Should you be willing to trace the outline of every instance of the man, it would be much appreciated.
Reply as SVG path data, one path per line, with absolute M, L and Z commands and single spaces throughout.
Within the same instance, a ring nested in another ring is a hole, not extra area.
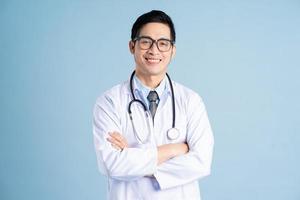
M 130 200 L 141 199 L 157 200 L 178 199 L 185 199 L 189 200 L 200 199 L 200 192 L 198 186 L 199 179 L 210 174 L 212 156 L 214 140 L 204 105 L 199 95 L 193 91 L 169 79 L 167 72 L 168 65 L 175 55 L 176 50 L 175 41 L 176 37 L 173 23 L 170 17 L 163 12 L 154 10 L 140 16 L 133 25 L 129 47 L 135 61 L 135 71 L 129 80 L 112 88 L 98 98 L 94 110 L 94 117 L 93 132 L 98 163 L 100 171 L 108 177 L 108 199 L 126 199 Z

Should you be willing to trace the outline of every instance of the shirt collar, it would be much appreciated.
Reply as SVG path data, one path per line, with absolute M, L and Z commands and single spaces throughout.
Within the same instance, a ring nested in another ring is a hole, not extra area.
M 137 93 L 143 100 L 147 102 L 146 100 L 149 93 L 152 89 L 146 86 L 140 81 L 136 75 L 134 75 L 133 83 L 134 85 L 134 90 L 135 94 Z M 166 74 L 165 76 L 158 86 L 154 89 L 157 93 L 159 97 L 160 99 L 161 97 L 165 91 L 168 91 L 169 89 L 167 82 L 167 79 Z

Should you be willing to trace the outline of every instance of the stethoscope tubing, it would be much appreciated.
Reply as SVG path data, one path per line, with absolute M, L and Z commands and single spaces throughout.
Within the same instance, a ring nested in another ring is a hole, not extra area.
M 134 70 L 130 78 L 130 89 L 132 97 L 132 102 L 131 100 L 128 106 L 128 112 L 130 115 L 130 117 L 132 113 L 131 111 L 131 107 L 132 103 L 137 102 L 141 104 L 142 105 L 145 112 L 147 111 L 147 107 L 146 106 L 141 100 L 137 99 L 136 98 L 134 94 L 133 87 L 133 79 L 135 72 Z M 175 98 L 173 86 L 170 76 L 166 73 L 166 77 L 167 76 L 171 91 L 172 103 L 172 128 L 175 128 L 176 113 L 175 108 Z
M 175 99 L 173 85 L 171 80 L 168 74 L 166 72 L 166 75 L 168 79 L 171 91 L 172 103 L 172 117 L 173 115 L 172 120 L 172 128 L 175 128 L 175 121 L 176 117 L 175 106 Z

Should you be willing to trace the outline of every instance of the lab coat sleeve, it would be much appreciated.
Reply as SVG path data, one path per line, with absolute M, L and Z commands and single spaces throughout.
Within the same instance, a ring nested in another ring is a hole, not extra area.
M 109 96 L 105 95 L 98 99 L 96 104 L 94 108 L 93 117 L 93 128 L 94 142 L 98 165 L 101 173 L 115 179 L 127 181 L 135 180 L 146 175 L 152 174 L 156 171 L 157 163 L 157 147 L 131 148 L 126 148 L 122 150 L 124 151 L 117 150 L 111 146 L 111 143 L 107 141 L 108 136 L 109 138 L 108 132 L 117 131 L 122 134 L 121 131 L 122 130 L 121 126 L 120 113 L 117 112 L 121 110 L 117 107 L 120 106 L 112 100 Z
M 165 162 L 158 166 L 157 171 L 154 175 L 159 184 L 161 189 L 165 189 L 186 184 L 206 176 L 210 174 L 210 170 L 211 166 L 213 150 L 214 141 L 212 132 L 204 104 L 199 96 L 195 94 L 194 98 L 191 98 L 187 106 L 187 114 L 188 118 L 187 131 L 187 141 L 189 148 L 189 152 L 184 155 L 176 157 Z

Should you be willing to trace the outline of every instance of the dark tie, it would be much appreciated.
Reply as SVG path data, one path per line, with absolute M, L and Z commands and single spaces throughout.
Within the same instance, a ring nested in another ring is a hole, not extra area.
M 155 91 L 150 91 L 147 97 L 147 98 L 149 102 L 149 109 L 153 119 L 154 121 L 154 118 L 158 104 L 158 102 L 159 98 L 157 92 Z

